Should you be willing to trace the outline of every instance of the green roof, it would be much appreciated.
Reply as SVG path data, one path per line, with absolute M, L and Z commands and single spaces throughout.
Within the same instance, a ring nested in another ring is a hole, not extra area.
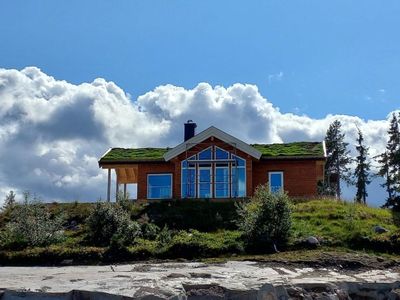
M 324 157 L 324 151 L 322 142 L 295 142 L 291 143 L 271 144 L 256 144 L 250 145 L 262 153 L 262 158 L 283 157 Z
M 163 155 L 170 149 L 166 148 L 112 148 L 100 159 L 100 163 L 113 162 L 128 162 L 133 161 L 131 162 L 140 161 L 157 161 L 164 160 Z
M 269 158 L 286 158 L 308 157 L 308 158 L 315 157 L 324 157 L 324 152 L 322 142 L 293 142 L 295 143 L 271 144 L 256 144 L 250 145 L 262 153 L 262 158 L 268 159 Z M 163 155 L 171 149 L 167 148 L 112 148 L 100 159 L 100 163 L 134 162 L 164 161 Z

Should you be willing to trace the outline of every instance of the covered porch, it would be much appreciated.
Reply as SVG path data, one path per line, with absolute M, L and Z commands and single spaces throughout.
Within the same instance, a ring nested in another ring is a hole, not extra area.
M 138 179 L 138 165 L 136 164 L 133 165 L 129 164 L 123 164 L 119 165 L 101 165 L 100 167 L 107 170 L 107 190 L 106 199 L 109 203 L 111 201 L 111 197 L 114 196 L 115 200 L 118 201 L 118 195 L 122 192 L 123 197 L 126 198 L 128 194 L 128 185 L 133 185 L 134 183 L 137 187 Z M 112 186 L 113 178 L 114 176 L 115 190 L 115 195 L 112 195 L 111 186 Z

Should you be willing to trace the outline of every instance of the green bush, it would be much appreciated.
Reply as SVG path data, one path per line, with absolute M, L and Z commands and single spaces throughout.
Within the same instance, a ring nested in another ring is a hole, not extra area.
M 236 231 L 222 231 L 211 233 L 206 233 L 195 230 L 191 230 L 189 231 L 180 231 L 173 235 L 169 243 L 160 246 L 157 255 L 162 258 L 185 258 L 190 259 L 204 257 L 213 257 L 228 254 L 236 254 L 243 253 L 243 245 L 240 232 Z
M 17 251 L 0 251 L 0 265 L 53 265 L 62 263 L 65 260 L 72 260 L 72 264 L 78 264 L 97 263 L 103 260 L 104 248 L 90 247 L 66 247 L 63 245 L 55 245 L 47 247 L 41 247 L 29 248 Z
M 167 225 L 165 225 L 162 230 L 158 233 L 156 240 L 160 245 L 162 247 L 167 245 L 171 242 L 173 235 L 171 231 L 169 230 Z
M 0 233 L 0 247 L 4 249 L 21 249 L 29 246 L 33 247 L 38 246 L 45 246 L 59 242 L 64 239 L 63 225 L 63 216 L 59 214 L 53 217 L 46 206 L 36 199 L 30 200 L 29 198 L 29 194 L 25 194 L 25 201 L 21 204 L 15 204 L 11 211 L 11 218 L 6 224 L 4 228 Z
M 140 226 L 138 223 L 131 220 L 129 213 L 117 204 L 111 203 L 97 202 L 86 221 L 88 233 L 88 240 L 97 246 L 105 246 L 109 245 L 113 236 L 116 235 L 115 239 L 117 239 L 125 245 L 131 244 L 141 233 Z
M 237 203 L 237 210 L 240 217 L 238 221 L 238 226 L 243 233 L 249 246 L 249 250 L 261 251 L 272 250 L 276 250 L 276 246 L 282 246 L 287 243 L 292 222 L 291 219 L 291 205 L 288 196 L 284 193 L 271 193 L 267 186 L 259 186 L 253 197 L 247 202 Z

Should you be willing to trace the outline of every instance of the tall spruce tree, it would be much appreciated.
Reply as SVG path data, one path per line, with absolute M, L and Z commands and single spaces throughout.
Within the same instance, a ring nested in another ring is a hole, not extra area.
M 386 151 L 378 157 L 381 158 L 377 161 L 382 165 L 378 173 L 381 176 L 385 178 L 385 182 L 383 185 L 386 189 L 388 193 L 388 197 L 384 206 L 396 209 L 400 209 L 400 132 L 399 128 L 400 116 L 400 112 L 398 118 L 393 112 L 390 122 L 390 126 L 388 132 L 389 138 L 386 147 Z
M 370 176 L 370 162 L 367 160 L 368 156 L 369 148 L 365 146 L 364 142 L 364 138 L 362 132 L 358 127 L 358 134 L 356 150 L 357 150 L 358 154 L 355 160 L 357 165 L 354 172 L 353 177 L 355 180 L 355 184 L 357 188 L 356 197 L 357 202 L 366 204 L 366 198 L 368 195 L 366 187 L 371 183 Z
M 4 200 L 3 208 L 4 212 L 5 210 L 13 208 L 16 203 L 16 194 L 11 190 L 6 196 Z
M 350 151 L 347 149 L 348 143 L 345 143 L 344 140 L 345 134 L 341 132 L 341 124 L 339 120 L 335 120 L 329 127 L 326 134 L 325 141 L 327 156 L 327 160 L 325 166 L 325 180 L 328 190 L 334 190 L 337 198 L 341 198 L 341 190 L 340 181 L 344 180 L 348 182 L 350 181 L 350 170 L 348 166 L 352 160 L 349 155 Z

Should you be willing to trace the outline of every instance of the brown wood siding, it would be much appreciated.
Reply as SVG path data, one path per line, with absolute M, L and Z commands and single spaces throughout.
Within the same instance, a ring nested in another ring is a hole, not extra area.
M 152 174 L 169 173 L 173 175 L 172 178 L 173 185 L 175 186 L 176 182 L 175 173 L 175 168 L 174 164 L 169 162 L 163 163 L 142 163 L 138 165 L 138 174 L 137 195 L 137 199 L 147 199 L 147 175 Z M 173 188 L 172 198 L 176 198 L 175 189 Z
M 288 192 L 289 196 L 298 197 L 308 197 L 317 195 L 317 185 L 318 179 L 317 168 L 320 174 L 320 167 L 315 160 L 291 160 L 281 161 L 271 160 L 269 161 L 261 161 L 253 163 L 253 191 L 258 186 L 262 184 L 268 184 L 268 172 L 277 171 L 282 171 L 284 178 L 284 190 Z

